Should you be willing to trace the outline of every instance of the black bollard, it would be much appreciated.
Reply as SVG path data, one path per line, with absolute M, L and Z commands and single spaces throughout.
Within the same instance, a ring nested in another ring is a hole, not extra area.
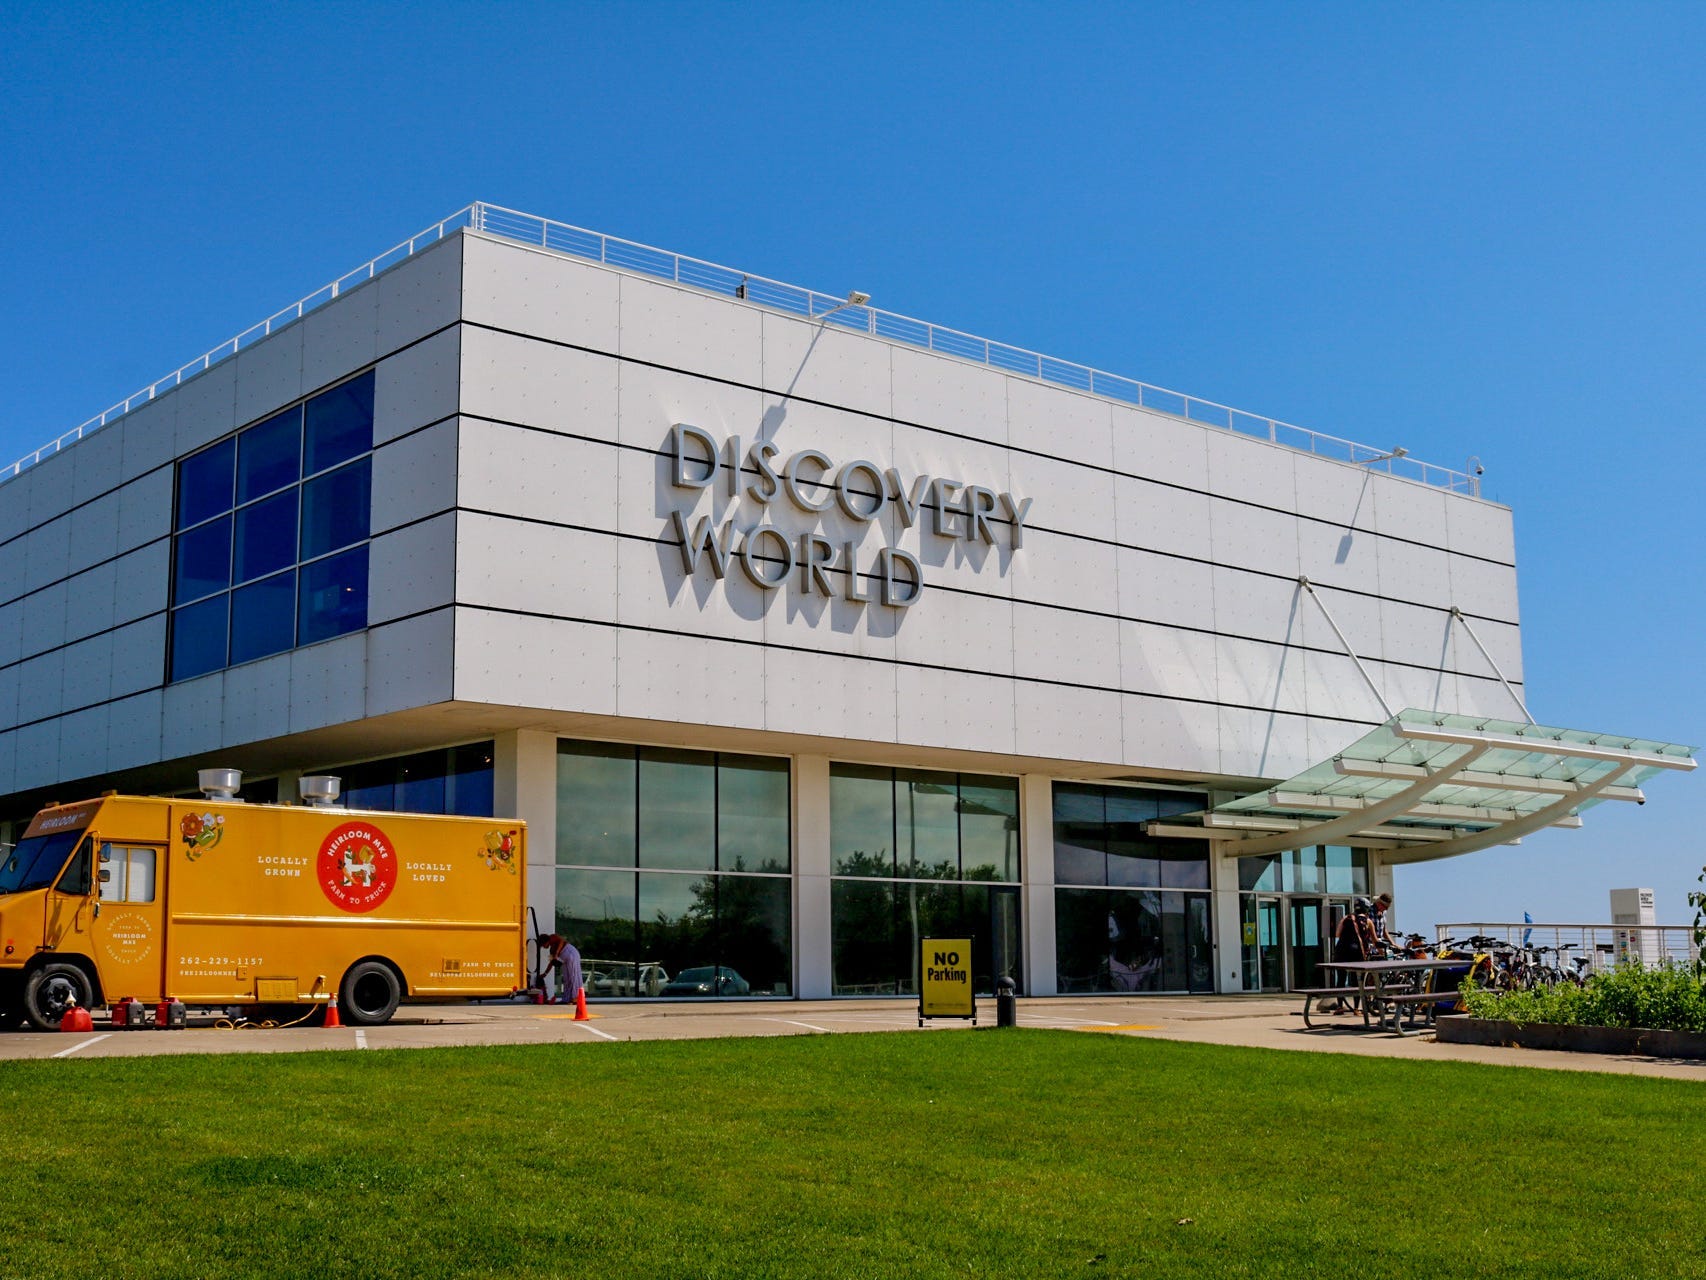
M 996 999 L 997 1027 L 1016 1027 L 1016 1007 L 1015 984 L 1011 978 L 1005 977 L 998 980 Z

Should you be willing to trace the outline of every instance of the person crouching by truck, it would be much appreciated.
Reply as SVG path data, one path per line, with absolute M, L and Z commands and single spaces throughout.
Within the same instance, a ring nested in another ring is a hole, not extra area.
M 547 935 L 546 941 L 551 958 L 546 970 L 547 974 L 555 973 L 558 990 L 555 1002 L 563 1004 L 574 1003 L 577 992 L 584 986 L 580 953 L 574 945 L 561 935 Z

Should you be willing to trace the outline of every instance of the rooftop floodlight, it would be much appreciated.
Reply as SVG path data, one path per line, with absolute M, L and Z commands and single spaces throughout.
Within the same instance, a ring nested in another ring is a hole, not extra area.
M 1400 459 L 1407 456 L 1408 450 L 1403 447 L 1394 447 L 1392 450 L 1362 461 L 1359 465 L 1367 466 L 1393 459 Z
M 810 309 L 810 303 L 808 299 L 808 318 L 822 319 L 841 310 L 853 307 L 863 306 L 869 303 L 870 295 L 865 292 L 854 290 L 849 292 L 845 301 L 821 313 L 811 314 Z

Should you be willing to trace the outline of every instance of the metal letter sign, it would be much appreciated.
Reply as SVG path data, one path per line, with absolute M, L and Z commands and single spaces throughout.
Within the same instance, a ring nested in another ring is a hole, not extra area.
M 952 939 L 926 939 L 921 942 L 919 998 L 919 1026 L 928 1017 L 948 1017 L 969 1018 L 976 1024 L 976 1012 L 971 973 L 972 940 L 968 938 Z

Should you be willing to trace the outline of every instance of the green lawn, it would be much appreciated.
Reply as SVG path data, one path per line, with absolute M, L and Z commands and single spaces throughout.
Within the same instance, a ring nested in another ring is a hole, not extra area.
M 546 1047 L 0 1063 L 8 1171 L 0 1198 L 0 1273 L 7 1277 L 378 1276 L 728 1277 L 1103 1276 L 1561 1277 L 1706 1275 L 1703 1086 L 1649 1079 L 1221 1048 L 1097 1034 L 1022 1030 Z

